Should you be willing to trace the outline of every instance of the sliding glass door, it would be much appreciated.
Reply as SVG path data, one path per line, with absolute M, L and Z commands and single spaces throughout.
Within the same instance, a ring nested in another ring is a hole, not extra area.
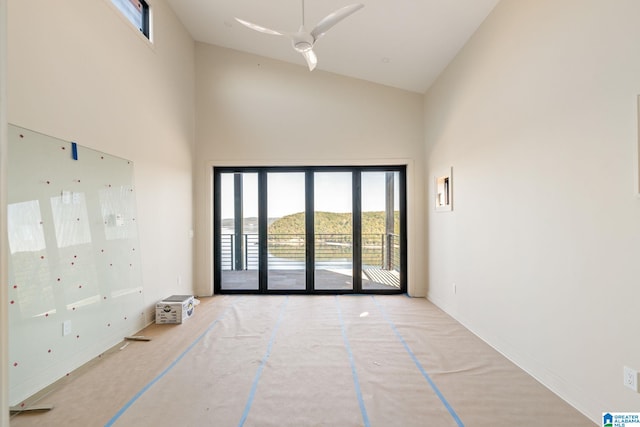
M 314 172 L 314 179 L 314 261 L 314 284 L 316 290 L 353 290 L 354 286 L 353 273 L 353 182 L 353 172 Z
M 218 293 L 243 292 L 248 293 L 395 293 L 406 292 L 405 170 L 403 166 L 384 167 L 294 167 L 214 168 L 214 290 Z
M 268 270 L 267 281 L 267 290 L 306 290 L 306 230 L 305 207 L 305 172 L 267 172 L 267 266 Z
M 363 172 L 361 176 L 361 217 L 362 231 L 360 236 L 362 251 L 362 286 L 363 290 L 390 289 L 399 289 L 402 258 L 401 254 L 400 185 L 400 173 L 396 171 L 377 171 L 373 172 Z
M 259 290 L 258 201 L 258 174 L 250 172 L 244 173 L 224 173 L 219 175 L 220 184 L 220 213 L 222 218 L 217 229 L 220 248 L 219 268 L 221 271 L 220 284 L 221 290 Z

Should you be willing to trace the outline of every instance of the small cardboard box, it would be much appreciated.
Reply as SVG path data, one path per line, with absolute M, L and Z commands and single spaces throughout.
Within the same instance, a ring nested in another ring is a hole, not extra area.
M 160 301 L 156 305 L 156 324 L 179 324 L 194 314 L 194 297 L 190 295 L 174 295 Z

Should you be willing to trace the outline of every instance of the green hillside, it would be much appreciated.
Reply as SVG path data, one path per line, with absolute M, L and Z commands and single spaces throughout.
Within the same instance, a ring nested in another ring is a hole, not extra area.
M 315 212 L 315 232 L 318 234 L 352 234 L 352 215 L 347 213 Z M 279 218 L 272 223 L 268 229 L 269 234 L 304 234 L 305 214 L 302 212 Z M 377 212 L 363 212 L 362 217 L 362 234 L 385 234 L 385 212 L 379 211 Z M 394 233 L 399 235 L 399 213 L 397 210 L 394 215 L 395 219 Z

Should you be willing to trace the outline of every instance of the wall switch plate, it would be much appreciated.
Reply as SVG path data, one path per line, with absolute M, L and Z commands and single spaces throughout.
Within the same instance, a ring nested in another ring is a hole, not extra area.
M 62 335 L 65 336 L 70 334 L 71 332 L 71 321 L 69 320 L 67 320 L 63 322 Z
M 630 388 L 636 392 L 638 392 L 638 372 L 631 368 L 625 366 L 623 372 L 623 380 L 626 387 Z

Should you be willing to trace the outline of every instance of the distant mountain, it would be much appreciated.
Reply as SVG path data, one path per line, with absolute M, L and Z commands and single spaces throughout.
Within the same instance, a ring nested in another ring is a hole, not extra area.
M 352 213 L 316 212 L 314 225 L 316 234 L 352 234 Z M 268 229 L 269 234 L 305 234 L 305 214 L 302 212 L 279 218 L 270 225 Z M 386 234 L 385 221 L 385 212 L 379 211 L 377 212 L 362 212 L 362 234 Z M 394 233 L 399 234 L 399 212 L 395 211 L 395 228 Z
M 315 232 L 318 234 L 352 234 L 352 213 L 315 212 Z M 301 212 L 277 218 L 268 218 L 268 234 L 305 234 L 305 213 Z M 362 234 L 386 234 L 385 221 L 385 212 L 381 211 L 363 212 L 362 217 Z M 258 217 L 244 217 L 243 230 L 244 234 L 258 234 Z M 231 218 L 222 219 L 222 228 L 229 232 L 233 232 L 234 226 L 234 220 Z M 394 225 L 394 233 L 399 235 L 399 213 L 397 210 L 394 214 L 395 218 Z

